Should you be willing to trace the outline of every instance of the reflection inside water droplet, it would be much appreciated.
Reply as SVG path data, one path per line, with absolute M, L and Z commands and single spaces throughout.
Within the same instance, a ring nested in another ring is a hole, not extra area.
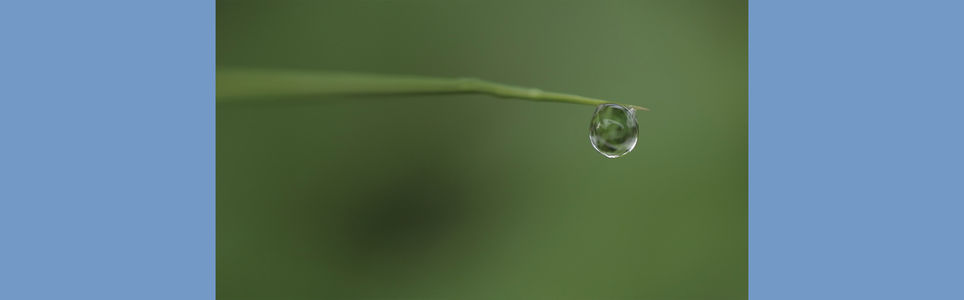
M 634 110 L 617 104 L 600 104 L 595 111 L 590 126 L 590 140 L 593 147 L 600 153 L 609 158 L 615 158 L 620 157 L 633 150 L 637 142 L 638 126 Z

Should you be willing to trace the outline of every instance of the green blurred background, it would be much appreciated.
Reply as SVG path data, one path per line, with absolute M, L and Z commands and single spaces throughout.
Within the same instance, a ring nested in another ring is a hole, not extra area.
M 219 299 L 738 299 L 747 297 L 747 2 L 741 1 L 218 1 L 217 6 L 217 61 L 219 67 L 261 67 L 274 69 L 327 70 L 454 77 L 471 77 L 646 106 L 654 111 L 638 113 L 640 133 L 637 149 L 620 159 L 607 159 L 593 150 L 588 141 L 588 125 L 594 107 L 501 99 L 479 95 L 410 96 L 279 101 L 275 104 L 220 104 L 217 109 L 217 289 Z

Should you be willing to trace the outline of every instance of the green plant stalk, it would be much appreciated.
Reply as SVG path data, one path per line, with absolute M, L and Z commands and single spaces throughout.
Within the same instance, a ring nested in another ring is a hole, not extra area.
M 387 95 L 410 94 L 451 94 L 468 93 L 485 94 L 506 98 L 591 105 L 596 105 L 615 102 L 561 93 L 543 91 L 538 89 L 519 87 L 470 78 L 441 78 L 395 75 L 385 75 L 319 71 L 309 72 L 254 70 L 217 70 L 217 102 L 222 103 L 269 96 L 320 96 L 343 95 Z M 644 107 L 633 105 L 619 104 L 637 110 L 649 111 Z

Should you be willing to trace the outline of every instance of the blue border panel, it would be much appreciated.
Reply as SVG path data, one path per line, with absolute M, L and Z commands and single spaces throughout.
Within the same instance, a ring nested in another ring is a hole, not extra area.
M 753 0 L 749 2 L 750 187 L 749 278 L 751 299 L 964 299 L 964 137 L 964 1 L 765 1 Z
M 215 207 L 214 1 L 0 1 L 0 299 L 214 299 Z

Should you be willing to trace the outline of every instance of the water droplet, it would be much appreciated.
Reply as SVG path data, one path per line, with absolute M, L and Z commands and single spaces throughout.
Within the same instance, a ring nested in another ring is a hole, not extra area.
M 609 158 L 618 158 L 633 150 L 637 142 L 638 126 L 634 110 L 617 104 L 600 104 L 596 109 L 590 124 L 590 140 L 593 147 L 600 153 Z

